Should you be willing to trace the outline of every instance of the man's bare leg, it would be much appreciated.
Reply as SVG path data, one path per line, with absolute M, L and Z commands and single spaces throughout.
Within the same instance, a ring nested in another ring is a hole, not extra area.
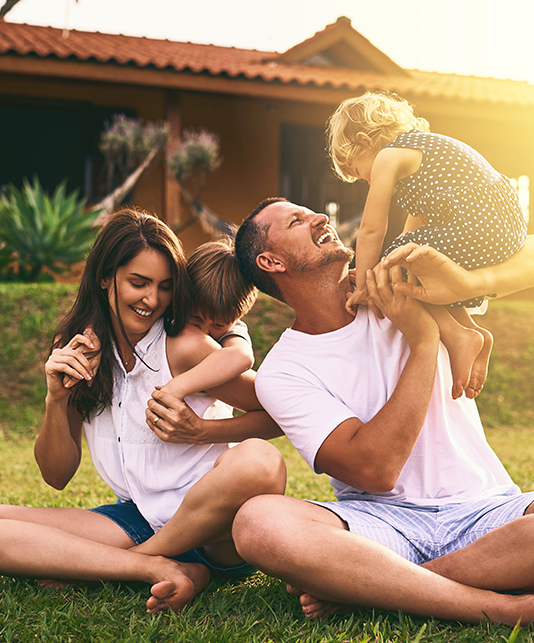
M 534 562 L 528 552 L 534 552 L 534 504 L 527 509 L 526 515 L 498 528 L 469 545 L 456 551 L 423 564 L 421 566 L 454 581 L 477 588 L 498 591 L 521 591 L 530 592 L 534 591 Z M 288 592 L 299 597 L 306 615 L 316 618 L 323 618 L 338 610 L 339 606 L 325 603 L 293 587 L 289 587 Z
M 142 581 L 152 584 L 152 595 L 147 602 L 147 612 L 155 612 L 169 608 L 176 612 L 180 610 L 207 585 L 209 578 L 208 570 L 202 565 L 180 563 L 161 557 L 147 556 L 82 538 L 59 529 L 45 525 L 14 520 L 1 519 L 0 524 L 0 573 L 13 576 L 39 578 L 60 578 L 74 580 L 107 580 Z
M 213 469 L 203 476 L 188 492 L 176 513 L 155 535 L 145 542 L 132 548 L 135 552 L 172 557 L 203 545 L 207 555 L 215 562 L 223 565 L 236 565 L 244 562 L 237 553 L 231 539 L 232 522 L 238 509 L 251 497 L 262 494 L 283 494 L 285 489 L 286 473 L 284 461 L 279 451 L 271 443 L 257 439 L 249 439 L 225 452 L 217 460 Z
M 533 592 L 534 588 L 534 515 L 530 513 L 502 526 L 483 536 L 468 546 L 424 564 L 423 567 L 448 578 L 473 587 L 498 591 L 516 590 Z
M 249 501 L 238 513 L 234 522 L 233 534 L 237 549 L 242 557 L 268 574 L 279 578 L 320 601 L 404 611 L 409 614 L 475 623 L 482 622 L 486 613 L 493 622 L 500 622 L 513 626 L 520 620 L 524 626 L 534 619 L 534 596 L 509 596 L 464 585 L 407 561 L 385 547 L 347 531 L 339 518 L 325 508 L 298 500 L 281 496 L 260 496 Z

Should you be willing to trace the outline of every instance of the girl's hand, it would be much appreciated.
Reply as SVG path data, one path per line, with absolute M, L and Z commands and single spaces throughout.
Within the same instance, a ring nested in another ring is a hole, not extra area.
M 47 395 L 57 399 L 67 396 L 74 385 L 83 380 L 91 382 L 94 375 L 91 364 L 83 349 L 92 352 L 96 350 L 95 344 L 85 335 L 78 334 L 70 340 L 64 348 L 55 348 L 45 364 L 45 372 L 48 391 Z
M 347 312 L 355 316 L 359 305 L 365 305 L 369 307 L 378 318 L 382 319 L 384 316 L 369 295 L 367 289 L 363 291 L 356 290 L 347 294 L 347 300 L 345 305 Z M 352 275 L 351 277 L 351 283 L 352 281 Z
M 357 290 L 347 293 L 347 300 L 345 305 L 346 311 L 355 316 L 359 305 L 367 305 L 369 300 L 367 289 L 361 290 Z

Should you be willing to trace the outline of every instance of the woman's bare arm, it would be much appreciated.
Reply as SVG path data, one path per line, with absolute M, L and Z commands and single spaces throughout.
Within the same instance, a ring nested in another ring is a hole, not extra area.
M 35 443 L 34 454 L 44 480 L 53 487 L 60 490 L 64 488 L 74 475 L 80 463 L 82 450 L 82 418 L 68 403 L 73 384 L 82 380 L 91 381 L 94 374 L 90 361 L 83 353 L 83 349 L 95 350 L 95 345 L 86 335 L 76 335 L 65 347 L 55 349 L 47 361 L 45 367 L 47 390 L 45 414 L 42 426 Z

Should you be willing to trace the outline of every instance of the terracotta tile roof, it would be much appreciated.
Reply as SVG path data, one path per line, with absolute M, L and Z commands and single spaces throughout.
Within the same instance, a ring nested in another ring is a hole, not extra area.
M 524 82 L 410 70 L 403 70 L 403 74 L 390 74 L 337 67 L 316 66 L 286 62 L 283 54 L 252 50 L 106 34 L 94 32 L 69 31 L 65 38 L 61 29 L 11 23 L 0 21 L 0 55 L 26 56 L 102 63 L 237 78 L 274 83 L 359 91 L 376 88 L 392 90 L 406 96 L 452 99 L 480 102 L 534 106 L 534 85 Z

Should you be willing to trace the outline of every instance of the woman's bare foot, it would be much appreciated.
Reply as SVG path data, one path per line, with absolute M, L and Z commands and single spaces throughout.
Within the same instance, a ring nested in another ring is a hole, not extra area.
M 57 589 L 61 590 L 65 589 L 70 586 L 77 587 L 84 587 L 88 585 L 88 582 L 82 581 L 73 581 L 57 579 L 37 579 L 37 585 L 42 588 L 47 589 Z
M 303 613 L 308 618 L 322 620 L 339 611 L 348 607 L 340 604 L 339 604 L 322 601 L 303 591 L 289 584 L 286 584 L 286 589 L 288 593 L 299 598 Z
M 163 611 L 170 608 L 174 612 L 180 611 L 200 592 L 207 586 L 210 577 L 208 569 L 203 565 L 195 563 L 182 563 L 167 559 L 162 559 L 160 568 L 151 573 L 155 582 L 150 590 L 152 595 L 147 601 L 147 613 L 153 613 Z
M 481 332 L 468 328 L 462 328 L 461 331 L 457 332 L 453 342 L 446 342 L 450 360 L 453 380 L 452 395 L 453 399 L 458 399 L 471 382 L 472 372 L 475 361 L 482 350 L 484 345 L 484 338 Z
M 493 336 L 489 330 L 479 327 L 477 331 L 482 334 L 484 342 L 482 348 L 477 356 L 474 360 L 469 381 L 465 390 L 466 397 L 473 399 L 477 397 L 482 390 L 484 384 L 487 377 L 490 357 L 493 344 Z

